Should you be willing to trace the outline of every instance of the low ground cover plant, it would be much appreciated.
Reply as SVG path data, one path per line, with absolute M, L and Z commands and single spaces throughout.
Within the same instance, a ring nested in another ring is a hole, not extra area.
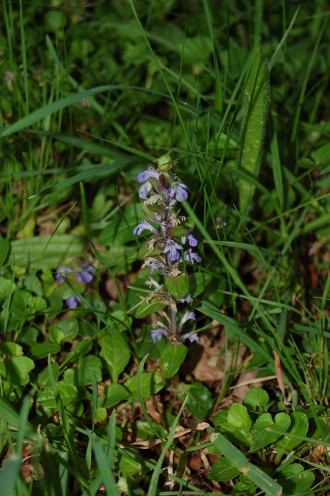
M 0 496 L 51 495 L 204 495 L 208 494 L 327 495 L 329 491 L 329 287 L 329 55 L 328 16 L 325 3 L 228 2 L 221 6 L 212 1 L 170 2 L 53 2 L 3 0 L 0 39 L 0 157 Z

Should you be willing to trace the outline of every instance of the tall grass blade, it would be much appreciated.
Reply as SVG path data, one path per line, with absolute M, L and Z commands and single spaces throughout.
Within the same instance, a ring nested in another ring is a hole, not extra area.
M 243 114 L 241 137 L 241 144 L 238 168 L 244 171 L 254 178 L 258 178 L 260 169 L 269 103 L 269 71 L 267 62 L 262 52 L 261 48 L 256 48 L 252 56 L 252 62 L 250 70 L 248 74 L 244 91 Z M 241 212 L 247 213 L 250 208 L 254 192 L 254 188 L 252 184 L 245 180 L 239 180 L 239 202 Z

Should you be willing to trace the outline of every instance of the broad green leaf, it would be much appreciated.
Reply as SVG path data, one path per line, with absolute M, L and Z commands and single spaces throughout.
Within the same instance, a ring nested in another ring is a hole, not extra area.
M 237 430 L 246 431 L 246 432 L 250 430 L 252 423 L 251 419 L 245 406 L 237 403 L 233 403 L 230 408 L 228 412 L 228 419 L 227 417 L 228 426 L 232 428 L 233 431 Z
M 86 398 L 91 395 L 87 395 L 87 391 L 84 393 L 82 389 L 78 394 L 78 390 L 76 386 L 63 381 L 57 383 L 58 392 L 62 400 L 64 406 L 67 406 L 71 404 Z M 39 392 L 37 396 L 37 400 L 43 407 L 50 408 L 57 408 L 57 403 L 55 399 L 54 392 L 51 386 L 50 386 Z
M 168 433 L 167 432 L 165 428 L 162 425 L 152 422 L 153 429 L 147 421 L 143 420 L 137 420 L 135 424 L 136 430 L 136 435 L 140 438 L 144 440 L 150 439 L 154 439 L 155 437 L 155 433 L 154 431 L 158 432 L 159 436 L 157 437 L 162 438 L 166 438 Z
M 189 282 L 185 274 L 181 274 L 180 276 L 174 277 L 165 277 L 165 285 L 168 292 L 172 294 L 175 298 L 180 299 L 184 298 L 189 292 Z
M 267 392 L 263 389 L 258 387 L 252 387 L 248 392 L 244 400 L 244 403 L 254 409 L 265 406 L 269 401 L 269 396 Z
M 11 253 L 8 261 L 22 267 L 36 268 L 38 266 L 53 269 L 60 267 L 66 259 L 83 255 L 83 250 L 87 243 L 87 238 L 65 234 L 61 235 L 47 236 L 37 236 L 30 238 L 19 239 L 11 242 Z
M 163 373 L 166 378 L 170 378 L 174 376 L 179 369 L 180 366 L 183 362 L 187 353 L 187 347 L 182 344 L 177 345 L 168 343 L 165 347 L 161 354 L 160 361 L 160 366 Z
M 300 494 L 305 492 L 309 490 L 315 479 L 314 473 L 310 470 L 305 470 L 301 464 L 296 463 L 292 463 L 284 468 L 278 475 L 278 482 L 282 485 L 283 489 L 283 495 L 287 495 Z
M 64 334 L 64 340 L 67 341 L 71 341 L 75 338 L 76 338 L 79 332 L 79 325 L 78 320 L 74 317 L 67 317 L 65 318 L 57 321 L 55 325 L 53 327 L 58 329 L 62 331 Z
M 269 73 L 268 64 L 262 52 L 261 48 L 257 48 L 252 56 L 252 63 L 248 74 L 244 92 L 243 115 L 241 134 L 241 142 L 238 169 L 242 170 L 253 178 L 258 179 L 261 162 L 265 133 L 267 116 L 269 107 Z M 239 187 L 240 211 L 247 211 L 250 207 L 255 187 L 249 182 L 239 179 Z
M 214 480 L 219 482 L 222 481 L 227 481 L 232 479 L 240 474 L 240 471 L 235 467 L 232 464 L 227 458 L 222 458 L 215 462 L 212 466 L 207 476 L 209 479 Z
M 178 388 L 177 393 L 178 398 L 182 401 L 187 397 L 187 401 L 186 406 L 187 410 L 197 419 L 205 419 L 210 413 L 213 407 L 213 403 L 212 394 L 206 386 L 199 382 L 195 382 L 191 384 L 180 383 Z
M 171 229 L 168 234 L 169 236 L 174 237 L 180 237 L 180 238 L 184 236 L 188 233 L 190 228 L 182 225 L 183 226 L 176 226 Z
M 151 373 L 143 373 L 141 380 L 141 390 L 143 398 L 149 398 L 153 396 L 163 388 L 165 384 L 163 377 L 157 372 Z M 134 400 L 138 400 L 137 381 L 137 376 L 133 376 L 126 381 L 125 387 L 129 391 L 130 395 L 128 399 Z
M 127 365 L 130 359 L 130 351 L 127 345 L 126 346 L 122 343 L 124 338 L 120 339 L 120 337 L 110 330 L 110 331 L 98 340 L 101 350 L 100 355 L 106 362 L 113 382 L 117 382 L 119 375 L 123 372 Z
M 4 277 L 0 277 L 0 299 L 6 299 L 10 294 L 14 292 L 17 288 L 16 284 L 11 280 L 9 279 Z
M 284 452 L 290 451 L 297 446 L 303 441 L 289 435 L 305 437 L 306 436 L 309 426 L 308 418 L 306 414 L 302 412 L 294 412 L 291 414 L 292 424 L 286 435 L 278 441 L 277 445 L 278 449 Z
M 23 385 L 28 384 L 29 380 L 29 372 L 35 368 L 35 364 L 30 358 L 23 356 L 15 356 L 5 359 L 0 370 L 0 375 L 3 375 L 6 380 L 12 384 L 17 385 Z
M 49 341 L 50 342 L 37 343 L 33 344 L 30 349 L 31 356 L 35 359 L 38 360 L 45 358 L 49 355 L 54 355 L 58 353 L 61 349 L 60 345 L 57 343 Z
M 143 318 L 164 308 L 166 305 L 155 298 L 154 298 L 149 302 L 148 303 L 146 299 L 141 302 L 136 311 L 135 316 L 137 318 Z
M 119 468 L 124 474 L 133 476 L 142 472 L 142 466 L 141 461 L 143 464 L 144 460 L 141 457 L 137 451 L 131 448 L 126 448 L 121 457 L 119 463 Z
M 104 422 L 107 419 L 108 413 L 106 408 L 102 407 L 98 407 L 96 408 L 95 419 L 96 421 L 102 423 L 100 422 Z
M 211 441 L 214 445 L 232 464 L 236 468 L 242 473 L 244 473 L 254 484 L 262 489 L 268 496 L 281 496 L 282 492 L 281 486 L 271 478 L 271 477 L 258 467 L 249 462 L 243 453 L 232 444 L 226 437 L 221 434 L 211 434 Z
M 78 363 L 78 383 L 81 387 L 93 383 L 93 377 L 95 377 L 97 383 L 102 380 L 102 364 L 100 359 L 96 356 L 88 355 L 89 356 L 79 358 Z
M 189 281 L 190 293 L 193 298 L 197 296 L 203 292 L 212 279 L 211 275 L 204 272 L 195 272 L 189 277 Z
M 103 391 L 104 398 L 98 397 L 98 405 L 104 407 L 111 407 L 119 403 L 125 399 L 129 396 L 129 392 L 125 387 L 120 384 L 116 383 L 112 383 L 105 387 Z
M 0 267 L 2 267 L 5 262 L 9 252 L 10 246 L 9 240 L 5 239 L 0 235 Z
M 23 348 L 19 344 L 11 342 L 7 342 L 0 345 L 0 354 L 14 356 L 18 357 L 23 355 Z
M 275 417 L 275 423 L 273 420 L 271 414 L 265 413 L 259 416 L 256 421 L 253 427 L 252 432 L 254 442 L 251 449 L 251 454 L 262 448 L 272 443 L 278 439 L 282 434 L 286 432 L 290 425 L 291 421 L 290 416 L 283 412 L 279 412 Z

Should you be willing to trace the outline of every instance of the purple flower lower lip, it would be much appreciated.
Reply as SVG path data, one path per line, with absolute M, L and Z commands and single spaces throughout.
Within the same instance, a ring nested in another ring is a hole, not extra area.
M 186 192 L 187 187 L 185 184 L 181 183 L 177 183 L 177 184 L 172 185 L 170 191 L 170 197 L 173 198 L 175 197 L 177 201 L 182 202 L 183 200 L 187 200 L 188 196 L 187 190 Z
M 154 178 L 158 180 L 159 176 L 159 173 L 153 168 L 151 167 L 146 170 L 142 172 L 137 175 L 137 181 L 140 182 L 145 182 L 149 180 L 150 178 Z
M 136 235 L 140 236 L 143 231 L 144 230 L 148 230 L 152 232 L 154 234 L 158 234 L 157 230 L 149 223 L 147 221 L 143 220 L 142 219 L 141 223 L 136 226 L 133 230 L 133 235 Z
M 90 265 L 91 264 L 85 263 L 81 265 L 80 269 L 82 272 L 77 273 L 77 280 L 82 283 L 84 282 L 89 283 L 93 280 L 93 276 L 95 273 L 95 269 Z
M 193 302 L 193 299 L 190 294 L 187 294 L 185 297 L 180 300 L 182 304 L 183 303 L 189 303 Z
M 192 332 L 187 333 L 181 336 L 181 339 L 184 340 L 188 339 L 191 343 L 195 341 L 199 343 L 200 341 L 198 334 L 196 332 L 192 331 Z
M 156 343 L 156 339 L 161 340 L 162 335 L 163 336 L 167 337 L 169 334 L 168 330 L 159 328 L 151 331 L 151 337 L 153 341 L 154 345 Z
M 76 308 L 81 301 L 80 297 L 78 296 L 73 296 L 75 297 L 71 297 L 67 299 L 66 298 L 66 303 L 69 308 L 72 309 Z
M 184 259 L 193 264 L 194 264 L 194 260 L 199 263 L 201 262 L 201 258 L 200 257 L 197 253 L 192 251 L 190 247 L 184 254 Z
M 192 232 L 192 230 L 190 229 L 187 235 L 183 236 L 181 239 L 183 244 L 187 243 L 186 242 L 187 239 L 189 243 L 189 246 L 194 247 L 196 247 L 198 243 L 197 239 L 191 234 Z
M 151 184 L 148 182 L 146 182 L 140 187 L 139 192 L 139 197 L 142 199 L 146 199 L 148 195 L 152 188 Z

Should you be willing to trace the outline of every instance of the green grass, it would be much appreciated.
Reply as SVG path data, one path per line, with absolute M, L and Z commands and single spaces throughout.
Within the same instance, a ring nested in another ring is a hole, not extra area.
M 6 495 L 124 495 L 242 494 L 326 495 L 329 491 L 329 285 L 329 80 L 329 11 L 323 0 L 298 6 L 293 2 L 226 2 L 222 4 L 209 0 L 144 2 L 140 1 L 108 2 L 17 2 L 2 0 L 0 40 L 0 157 L 0 485 Z M 181 215 L 187 215 L 198 237 L 202 264 L 187 269 L 201 343 L 172 349 L 163 339 L 154 346 L 150 337 L 152 315 L 146 306 L 148 270 L 142 270 L 141 242 L 131 231 L 143 217 L 135 175 L 151 166 L 171 164 L 189 191 L 188 200 L 181 203 Z M 84 261 L 96 268 L 92 283 L 76 281 Z M 70 267 L 71 273 L 58 285 L 54 278 L 58 267 Z M 274 360 L 274 351 L 278 355 L 285 388 L 283 397 Z M 70 311 L 65 300 L 79 297 L 82 303 Z M 243 394 L 239 384 L 252 377 Z

